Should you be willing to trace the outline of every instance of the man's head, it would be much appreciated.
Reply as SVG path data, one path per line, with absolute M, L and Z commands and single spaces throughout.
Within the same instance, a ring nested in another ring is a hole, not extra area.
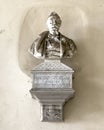
M 58 34 L 59 29 L 61 25 L 61 21 L 62 22 L 59 15 L 57 13 L 53 12 L 49 15 L 49 16 L 47 20 L 47 25 L 50 33 L 54 35 L 57 34 Z

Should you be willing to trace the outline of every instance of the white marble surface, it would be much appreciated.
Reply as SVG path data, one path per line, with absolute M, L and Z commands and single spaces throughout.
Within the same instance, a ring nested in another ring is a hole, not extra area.
M 45 60 L 44 62 L 36 66 L 31 70 L 35 71 L 33 70 L 37 70 L 41 71 L 39 70 L 46 71 L 50 70 L 51 72 L 51 70 L 54 71 L 59 71 L 57 70 L 62 71 L 63 71 L 67 70 L 65 71 L 69 70 L 70 72 L 74 72 L 73 69 L 68 66 L 64 64 L 59 60 Z

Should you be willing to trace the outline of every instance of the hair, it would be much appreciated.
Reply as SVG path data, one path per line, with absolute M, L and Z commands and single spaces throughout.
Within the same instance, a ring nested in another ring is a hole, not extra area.
M 55 12 L 51 12 L 49 16 L 48 17 L 48 18 L 52 17 L 56 17 L 58 20 L 59 24 L 63 23 L 62 22 L 60 16 Z

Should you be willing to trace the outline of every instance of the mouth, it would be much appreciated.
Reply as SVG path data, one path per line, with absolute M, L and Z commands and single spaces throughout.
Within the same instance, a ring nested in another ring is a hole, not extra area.
M 52 27 L 52 30 L 58 30 L 58 28 L 56 27 Z
M 58 26 L 52 26 L 52 28 L 58 28 Z
M 52 27 L 52 29 L 58 29 L 56 27 Z

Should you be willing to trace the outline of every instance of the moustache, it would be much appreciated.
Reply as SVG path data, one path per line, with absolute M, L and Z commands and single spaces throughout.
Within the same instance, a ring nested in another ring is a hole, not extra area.
M 60 28 L 56 25 L 54 26 L 51 27 L 53 28 Z

